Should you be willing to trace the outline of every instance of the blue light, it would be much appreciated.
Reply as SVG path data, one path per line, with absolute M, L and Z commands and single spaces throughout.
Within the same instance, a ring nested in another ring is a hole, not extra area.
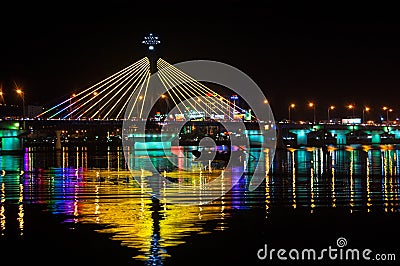
M 147 48 L 149 48 L 149 50 L 154 50 L 154 46 L 151 45 Z

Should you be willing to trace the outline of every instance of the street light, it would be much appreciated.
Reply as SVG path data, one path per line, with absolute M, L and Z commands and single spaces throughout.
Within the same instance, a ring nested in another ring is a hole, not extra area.
M 25 115 L 25 105 L 24 92 L 20 89 L 16 89 L 16 93 L 20 95 L 22 99 L 22 107 L 23 111 L 22 109 L 23 113 L 22 116 L 24 119 Z
M 335 109 L 335 106 L 331 105 L 331 107 L 330 105 L 327 111 L 328 116 L 327 114 L 328 122 L 330 122 L 330 111 Z
M 139 94 L 136 108 L 137 110 L 136 109 L 137 115 L 137 119 L 139 120 L 141 117 L 140 111 L 139 108 L 140 110 L 139 103 L 140 105 L 139 101 L 140 101 L 144 98 L 142 97 L 144 96 L 140 95 Z
M 1 103 L 5 104 L 4 103 L 4 94 L 2 90 L 0 88 L 0 97 Z
M 69 119 L 72 119 L 71 112 L 72 114 L 72 99 L 76 97 L 76 94 L 74 93 L 70 96 L 69 101 L 69 109 L 70 115 Z
M 97 106 L 98 112 L 97 110 L 98 114 L 98 119 L 100 119 L 100 101 L 97 102 Z M 98 92 L 96 91 L 95 92 L 94 90 L 93 95 L 95 98 L 98 94 Z
M 392 109 L 388 107 L 385 106 L 382 108 L 385 112 L 386 110 L 386 122 L 388 125 L 389 121 L 389 112 L 393 112 L 393 109 Z
M 364 107 L 363 110 L 363 123 L 365 123 L 365 112 L 369 112 L 370 110 L 370 108 L 368 107 Z
M 352 118 L 356 117 L 355 116 L 355 112 L 354 114 L 355 110 L 354 112 L 355 108 L 355 105 L 351 104 L 350 104 L 346 107 L 350 110 L 352 110 L 352 114 L 353 114 Z
M 313 108 L 313 122 L 315 125 L 316 120 L 315 111 L 315 104 L 313 102 L 309 102 L 308 105 L 310 108 Z
M 291 109 L 295 108 L 295 104 L 293 103 L 289 105 L 288 110 L 288 120 L 291 121 Z
M 168 112 L 169 106 L 168 107 L 167 97 L 168 99 L 167 95 L 163 94 L 162 93 L 161 98 L 165 100 L 165 107 L 166 105 L 165 109 L 164 114 L 165 116 Z

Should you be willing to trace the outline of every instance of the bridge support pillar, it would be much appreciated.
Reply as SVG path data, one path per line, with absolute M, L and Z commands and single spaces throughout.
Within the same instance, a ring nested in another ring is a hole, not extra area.
M 62 149 L 61 140 L 61 131 L 59 130 L 57 130 L 55 131 L 56 135 L 56 139 L 55 148 L 56 150 L 60 150 Z
M 337 139 L 337 145 L 346 145 L 347 143 L 346 132 L 341 132 L 337 133 L 336 137 Z
M 308 129 L 297 129 L 295 130 L 290 130 L 290 132 L 297 134 L 297 145 L 307 145 L 307 134 L 312 130 Z

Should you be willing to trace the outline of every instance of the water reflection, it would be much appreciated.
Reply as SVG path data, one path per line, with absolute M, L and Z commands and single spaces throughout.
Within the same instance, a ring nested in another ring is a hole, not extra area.
M 84 147 L 64 149 L 60 152 L 50 152 L 37 149 L 27 149 L 23 156 L 2 155 L 0 160 L 3 173 L 0 179 L 0 228 L 1 236 L 12 235 L 23 238 L 25 223 L 25 212 L 30 205 L 37 204 L 44 206 L 50 212 L 63 217 L 66 224 L 71 227 L 77 227 L 81 224 L 97 224 L 102 226 L 97 232 L 110 235 L 112 239 L 136 250 L 135 259 L 143 260 L 152 265 L 161 265 L 169 255 L 168 249 L 175 246 L 184 245 L 189 237 L 195 234 L 211 234 L 215 231 L 228 229 L 231 215 L 236 211 L 243 209 L 259 209 L 264 211 L 267 220 L 277 208 L 303 208 L 313 214 L 322 208 L 341 208 L 350 213 L 358 211 L 373 212 L 382 210 L 389 213 L 399 212 L 399 150 L 392 146 L 349 146 L 344 149 L 332 148 L 326 149 L 316 148 L 293 149 L 276 151 L 271 169 L 269 151 L 254 150 L 258 154 L 265 170 L 261 176 L 266 180 L 257 190 L 250 192 L 249 187 L 251 176 L 244 175 L 228 193 L 208 204 L 187 206 L 169 204 L 166 199 L 156 199 L 146 192 L 148 179 L 143 176 L 142 182 L 136 182 L 126 168 L 122 151 L 118 149 L 100 153 Z M 150 153 L 157 168 L 170 174 L 176 173 L 173 167 L 161 152 L 156 150 Z M 254 162 L 249 162 L 245 167 L 250 172 L 255 168 Z M 194 183 L 204 181 L 200 175 L 191 177 Z M 226 178 L 231 179 L 237 178 L 227 171 Z M 140 165 L 139 153 L 134 162 Z

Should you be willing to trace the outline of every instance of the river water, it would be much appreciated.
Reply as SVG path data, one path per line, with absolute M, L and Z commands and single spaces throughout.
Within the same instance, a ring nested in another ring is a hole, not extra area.
M 22 155 L 0 155 L 0 221 L 1 265 L 40 263 L 44 265 L 68 264 L 157 265 L 224 265 L 242 263 L 246 265 L 284 264 L 290 262 L 272 256 L 262 260 L 256 253 L 267 245 L 269 249 L 289 249 L 337 247 L 338 238 L 346 239 L 346 247 L 372 250 L 372 254 L 396 254 L 400 260 L 399 244 L 395 241 L 399 236 L 400 149 L 392 145 L 376 146 L 349 146 L 324 150 L 320 148 L 309 148 L 277 150 L 271 165 L 265 152 L 254 148 L 254 154 L 261 154 L 261 177 L 264 181 L 253 191 L 248 190 L 252 175 L 238 176 L 238 182 L 228 192 L 206 204 L 184 206 L 153 197 L 146 189 L 145 184 L 132 177 L 126 166 L 123 152 L 118 148 L 112 150 L 86 147 L 64 148 L 60 153 L 44 148 L 26 148 Z M 154 149 L 149 154 L 155 167 L 161 172 L 170 174 L 178 183 L 190 180 L 201 180 L 201 176 L 187 176 L 172 167 L 167 157 Z M 255 166 L 249 160 L 245 168 L 250 172 Z M 341 261 L 323 257 L 324 262 L 337 263 Z M 191 158 L 187 150 L 182 150 L 184 158 Z M 134 158 L 140 164 L 142 154 Z M 291 263 L 305 263 L 300 258 Z

